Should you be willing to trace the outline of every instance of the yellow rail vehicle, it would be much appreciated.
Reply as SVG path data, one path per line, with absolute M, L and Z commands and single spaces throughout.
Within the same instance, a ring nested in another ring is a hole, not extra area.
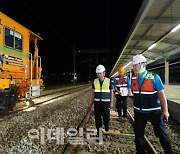
M 38 47 L 37 42 L 40 40 L 44 40 L 40 36 L 34 33 L 20 24 L 1 12 L 0 13 L 0 110 L 13 109 L 13 108 L 18 100 L 23 98 L 25 99 L 29 99 L 40 96 L 41 89 L 43 86 L 43 81 L 41 78 L 41 70 L 42 72 L 41 63 L 41 58 L 38 54 Z M 32 45 L 32 50 L 31 48 Z

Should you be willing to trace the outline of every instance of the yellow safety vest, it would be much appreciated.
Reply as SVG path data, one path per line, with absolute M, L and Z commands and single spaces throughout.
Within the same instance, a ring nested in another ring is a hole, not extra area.
M 110 90 L 109 88 L 110 84 L 110 80 L 109 78 L 105 78 L 103 82 L 102 86 L 100 86 L 100 83 L 98 78 L 94 80 L 95 93 L 94 97 L 94 101 L 111 102 L 110 101 Z

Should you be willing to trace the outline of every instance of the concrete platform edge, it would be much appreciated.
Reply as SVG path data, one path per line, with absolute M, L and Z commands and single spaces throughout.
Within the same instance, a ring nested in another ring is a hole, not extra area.
M 172 116 L 172 119 L 176 121 L 180 124 L 180 104 L 170 100 L 166 100 L 168 101 L 168 108 L 170 115 L 171 118 Z

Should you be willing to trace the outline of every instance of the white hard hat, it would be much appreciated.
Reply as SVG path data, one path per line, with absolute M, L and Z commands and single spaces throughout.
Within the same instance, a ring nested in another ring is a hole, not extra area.
M 102 65 L 98 65 L 96 68 L 96 73 L 101 73 L 105 71 L 105 67 Z
M 137 55 L 133 57 L 132 61 L 132 65 L 134 65 L 140 63 L 146 63 L 147 62 L 146 58 L 142 55 Z

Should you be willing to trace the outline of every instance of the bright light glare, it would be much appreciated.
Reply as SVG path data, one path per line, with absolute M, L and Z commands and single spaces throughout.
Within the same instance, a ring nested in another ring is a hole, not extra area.
M 36 109 L 36 107 L 30 107 L 30 108 L 23 110 L 26 111 L 31 111 Z
M 29 106 L 30 104 L 30 102 L 28 101 L 26 101 L 26 105 Z
M 180 24 L 179 24 L 171 30 L 171 32 L 175 32 L 176 31 L 180 28 Z
M 51 103 L 55 101 L 56 100 L 58 99 L 54 99 L 52 100 L 51 100 L 42 104 L 42 105 L 46 105 Z
M 156 43 L 152 45 L 147 49 L 150 50 L 156 46 L 157 44 Z

